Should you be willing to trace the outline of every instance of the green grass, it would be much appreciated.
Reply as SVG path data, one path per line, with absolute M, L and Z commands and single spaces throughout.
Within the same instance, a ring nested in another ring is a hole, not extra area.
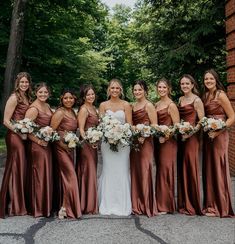
M 0 154 L 2 154 L 6 152 L 5 138 L 0 138 Z

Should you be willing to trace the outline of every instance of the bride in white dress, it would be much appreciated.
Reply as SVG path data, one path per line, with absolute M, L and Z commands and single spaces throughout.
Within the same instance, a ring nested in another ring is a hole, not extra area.
M 112 214 L 122 216 L 127 216 L 131 214 L 132 210 L 131 200 L 130 183 L 130 173 L 129 166 L 130 168 L 129 156 L 130 150 L 129 146 L 122 147 L 121 145 L 118 149 L 118 152 L 111 151 L 108 143 L 102 142 L 101 147 L 102 158 L 103 164 L 102 171 L 101 175 L 99 179 L 98 189 L 99 205 L 99 210 L 100 214 L 106 215 L 110 215 Z M 110 98 L 108 101 L 101 103 L 99 110 L 101 115 L 106 114 L 112 115 L 117 119 L 123 123 L 132 123 L 132 116 L 130 104 L 119 97 L 122 95 L 122 86 L 119 80 L 115 79 L 112 79 L 109 84 L 107 93 Z

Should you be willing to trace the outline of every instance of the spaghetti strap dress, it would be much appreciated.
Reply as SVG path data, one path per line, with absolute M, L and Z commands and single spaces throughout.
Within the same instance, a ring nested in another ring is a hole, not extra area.
M 177 164 L 178 168 L 177 167 L 178 174 L 177 181 L 178 185 L 177 190 L 178 188 L 178 211 L 185 214 L 190 215 L 202 215 L 200 201 L 200 185 L 199 162 L 199 137 L 197 133 L 184 141 L 179 140 L 178 151 L 178 160 Z M 184 106 L 179 106 L 180 119 L 188 122 L 192 125 L 195 126 L 198 119 L 197 117 L 197 113 L 194 107 L 194 100 L 192 103 Z
M 220 217 L 234 217 L 234 213 L 232 208 L 231 183 L 229 168 L 228 155 L 228 151 L 229 135 L 227 130 L 225 130 L 211 141 L 207 133 L 204 134 L 203 159 L 203 175 L 204 197 L 204 213 L 212 213 Z M 205 111 L 206 117 L 219 119 L 226 120 L 226 114 L 222 106 L 218 102 L 217 100 L 211 100 L 205 104 Z
M 26 173 L 27 165 L 26 150 L 25 152 L 26 146 L 25 141 L 21 139 L 19 135 L 8 129 L 5 140 L 7 148 L 7 157 L 5 165 L 5 169 L 2 182 L 0 194 L 0 218 L 4 218 L 6 214 L 10 216 L 17 215 L 27 215 L 26 204 Z M 29 105 L 22 103 L 18 103 L 13 114 L 11 119 L 15 121 L 24 119 L 25 114 L 29 106 Z M 10 195 L 9 188 L 11 192 Z
M 30 169 L 30 173 L 31 177 L 30 180 L 30 200 L 29 213 L 35 217 L 41 217 L 39 216 L 49 217 L 51 213 L 52 207 L 52 199 L 53 183 L 52 176 L 53 178 L 52 171 L 52 151 L 50 143 L 45 147 L 40 145 L 35 142 L 31 141 L 28 150 L 28 155 L 30 155 L 30 161 L 29 159 Z M 38 115 L 34 122 L 41 127 L 49 126 L 52 115 L 52 112 L 50 115 L 41 111 L 35 107 L 38 111 Z
M 75 171 L 74 162 L 74 150 L 76 149 L 72 149 L 68 152 L 59 145 L 59 142 L 55 142 L 53 148 L 54 146 L 54 153 L 58 167 L 58 171 L 60 178 L 60 185 L 61 183 L 60 192 L 60 206 L 62 206 L 66 209 L 66 213 L 69 218 L 79 218 L 81 215 L 81 211 L 79 193 L 77 176 Z M 77 122 L 76 118 L 71 118 L 65 115 L 57 129 L 58 132 L 62 139 L 64 136 L 66 131 L 70 131 L 76 133 L 77 127 Z
M 140 215 L 142 214 L 146 215 L 150 217 L 155 215 L 155 205 L 153 187 L 152 175 L 153 153 L 153 144 L 152 137 L 147 137 L 142 145 L 141 143 L 138 151 L 131 149 L 130 160 L 131 184 L 132 213 Z M 132 112 L 133 124 L 134 125 L 140 124 L 144 124 L 149 125 L 150 121 L 144 105 L 144 108 Z
M 156 138 L 154 141 L 155 149 L 154 153 L 155 157 L 156 167 L 156 177 L 155 194 L 157 210 L 160 212 L 174 213 L 176 209 L 175 198 L 175 172 L 177 157 L 177 141 L 173 138 L 168 139 L 165 143 L 159 143 L 159 140 Z M 158 124 L 161 125 L 172 126 L 173 124 L 171 117 L 168 111 L 169 105 L 167 107 L 157 111 Z
M 97 161 L 98 163 L 97 149 L 92 147 L 89 143 L 85 143 L 80 150 L 77 160 L 77 171 L 79 186 L 80 193 L 81 209 L 83 214 L 98 214 L 98 204 L 97 181 Z M 93 114 L 88 111 L 88 116 L 85 125 L 85 132 L 88 128 L 97 126 L 99 121 L 98 115 Z

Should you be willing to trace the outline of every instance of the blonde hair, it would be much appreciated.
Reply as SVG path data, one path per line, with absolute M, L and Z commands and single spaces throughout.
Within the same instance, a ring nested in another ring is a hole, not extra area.
M 155 84 L 157 88 L 158 86 L 161 82 L 165 84 L 167 86 L 168 90 L 168 95 L 171 99 L 172 91 L 172 86 L 170 81 L 165 78 L 160 78 L 162 79 L 158 80 Z
M 121 98 L 124 98 L 123 87 L 120 80 L 115 78 L 113 79 L 111 79 L 108 85 L 107 92 L 107 97 L 109 100 L 110 94 L 109 90 L 110 88 L 113 83 L 117 83 L 119 86 L 121 93 Z

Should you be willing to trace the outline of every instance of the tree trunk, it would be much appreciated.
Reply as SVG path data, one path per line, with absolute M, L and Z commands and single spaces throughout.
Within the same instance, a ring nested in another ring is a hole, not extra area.
M 3 113 L 6 101 L 10 94 L 12 90 L 14 81 L 18 72 L 20 71 L 21 60 L 22 54 L 22 50 L 24 31 L 24 19 L 27 0 L 14 0 L 13 10 L 12 13 L 11 26 L 9 42 L 8 50 L 7 54 L 6 63 L 5 75 L 3 85 L 3 89 L 2 93 L 0 111 L 3 116 Z

